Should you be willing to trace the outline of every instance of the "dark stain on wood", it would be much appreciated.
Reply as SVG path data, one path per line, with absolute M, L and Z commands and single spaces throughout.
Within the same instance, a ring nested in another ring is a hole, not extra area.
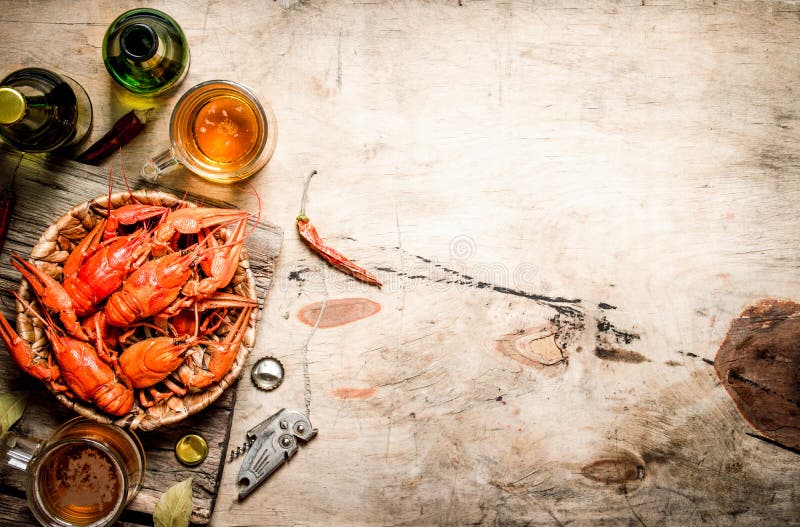
M 486 289 L 503 294 L 525 298 L 550 307 L 562 314 L 583 318 L 583 312 L 575 307 L 581 305 L 581 299 L 556 296 L 551 296 L 534 293 L 519 289 L 507 287 L 480 280 L 454 269 L 449 268 L 424 257 L 404 251 L 411 256 L 424 263 L 429 264 L 432 273 L 422 274 L 417 273 L 410 275 L 402 271 L 396 271 L 388 267 L 378 269 L 387 272 L 393 272 L 400 276 L 408 277 L 410 279 L 422 279 L 437 283 L 461 285 L 478 289 Z M 393 247 L 392 250 L 403 250 L 398 247 Z
M 647 362 L 650 360 L 639 352 L 618 348 L 600 346 L 596 346 L 594 353 L 598 358 L 609 361 L 635 363 Z
M 748 423 L 766 437 L 790 449 L 800 450 L 800 304 L 790 301 L 767 298 L 749 306 L 732 322 L 727 335 L 717 353 L 713 364 L 720 379 L 741 414 Z
M 596 323 L 597 332 L 595 336 L 596 343 L 594 351 L 595 356 L 603 360 L 615 362 L 640 363 L 650 361 L 647 357 L 640 353 L 626 348 L 627 345 L 640 338 L 639 334 L 618 329 L 606 316 L 602 316 Z
M 303 284 L 306 280 L 302 275 L 310 270 L 309 268 L 302 268 L 304 269 L 294 270 L 289 272 L 288 277 L 289 281 L 296 281 Z
M 549 323 L 542 325 L 520 330 L 514 333 L 501 336 L 496 342 L 496 349 L 504 355 L 526 366 L 533 366 L 539 368 L 567 363 L 567 358 L 563 350 L 559 345 L 556 337 L 559 329 L 556 325 Z
M 551 321 L 558 329 L 556 336 L 556 343 L 566 356 L 568 350 L 575 349 L 577 353 L 582 348 L 575 344 L 580 341 L 581 334 L 585 328 L 585 318 L 584 314 L 579 312 L 578 314 L 557 312 Z
M 366 298 L 346 298 L 329 300 L 318 324 L 318 328 L 329 328 L 339 326 L 357 321 L 372 316 L 380 311 L 382 305 Z M 298 313 L 298 320 L 310 326 L 315 326 L 319 317 L 323 302 L 315 302 L 300 309 Z
M 597 322 L 598 339 L 602 338 L 601 335 L 610 335 L 614 337 L 619 344 L 629 344 L 636 340 L 640 339 L 639 335 L 632 332 L 620 330 L 604 316 Z
M 690 358 L 702 360 L 705 363 L 713 366 L 714 362 L 711 360 L 704 357 L 700 357 L 700 356 L 694 353 L 690 352 L 684 352 L 680 350 L 677 350 L 677 353 L 683 356 L 690 357 Z
M 796 454 L 800 454 L 800 449 L 789 447 L 775 441 L 766 437 L 751 433 L 747 433 L 746 435 L 773 445 L 783 449 L 787 450 Z
M 710 365 L 714 365 L 714 361 L 711 360 L 704 357 L 701 357 L 696 354 L 689 352 L 688 351 L 685 355 L 692 358 L 700 359 L 704 362 Z
M 426 274 L 412 274 L 386 267 L 377 268 L 382 271 L 391 272 L 409 279 L 459 285 L 492 291 L 502 294 L 525 298 L 554 309 L 556 313 L 551 321 L 557 329 L 556 334 L 556 344 L 562 353 L 564 364 L 567 359 L 566 351 L 577 339 L 586 326 L 586 314 L 580 298 L 571 298 L 560 296 L 549 296 L 503 286 L 480 280 L 463 272 L 443 266 L 428 258 L 405 251 L 398 247 L 389 248 L 383 247 L 383 250 L 400 250 L 419 261 L 427 264 L 430 272 Z M 619 329 L 604 316 L 597 321 L 596 354 L 603 359 L 630 362 L 642 362 L 650 360 L 640 353 L 619 348 L 641 338 L 638 333 Z M 521 346 L 520 333 L 501 336 L 498 340 L 498 349 L 505 354 L 528 365 L 543 364 L 534 356 L 529 356 L 514 349 Z M 616 310 L 617 306 L 602 302 L 596 305 L 603 311 Z M 527 334 L 530 329 L 519 330 L 531 341 Z M 544 365 L 549 365 L 546 359 Z
M 774 145 L 768 145 L 759 150 L 759 163 L 762 169 L 769 172 L 783 174 L 787 170 L 800 165 L 800 156 L 784 150 L 782 147 Z
M 632 456 L 622 455 L 618 457 L 602 459 L 596 461 L 583 467 L 580 472 L 587 479 L 608 485 L 624 485 L 643 480 L 645 476 L 645 469 L 643 464 Z

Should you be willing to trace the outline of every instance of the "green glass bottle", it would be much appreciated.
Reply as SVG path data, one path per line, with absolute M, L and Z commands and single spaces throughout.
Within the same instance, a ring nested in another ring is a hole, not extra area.
M 154 96 L 163 94 L 178 86 L 185 77 L 189 69 L 190 57 L 188 43 L 180 26 L 168 15 L 158 10 L 147 8 L 141 8 L 128 11 L 119 16 L 110 26 L 106 32 L 103 43 L 103 60 L 107 70 L 115 82 L 125 89 L 136 94 Z
M 15 149 L 27 152 L 67 152 L 84 140 L 90 132 L 92 124 L 92 107 L 88 95 L 80 85 L 70 78 L 45 69 L 32 67 L 17 70 L 0 81 L 0 137 Z

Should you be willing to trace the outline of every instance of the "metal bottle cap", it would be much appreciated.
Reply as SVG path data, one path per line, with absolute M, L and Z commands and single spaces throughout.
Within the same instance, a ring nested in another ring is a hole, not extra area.
M 257 388 L 267 391 L 273 390 L 279 386 L 283 380 L 284 372 L 283 366 L 279 360 L 273 357 L 263 357 L 255 363 L 251 371 L 251 379 Z
M 179 461 L 185 465 L 192 466 L 199 464 L 207 457 L 208 451 L 208 445 L 205 439 L 199 435 L 195 434 L 188 434 L 179 439 L 175 447 L 175 452 Z
M 13 124 L 19 121 L 24 117 L 26 110 L 26 103 L 22 94 L 14 88 L 0 88 L 0 124 Z

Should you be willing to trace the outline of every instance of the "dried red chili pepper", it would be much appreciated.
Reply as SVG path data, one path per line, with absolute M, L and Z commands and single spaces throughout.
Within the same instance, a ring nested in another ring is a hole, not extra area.
M 350 275 L 363 282 L 380 287 L 382 286 L 381 282 L 372 274 L 365 269 L 359 266 L 334 249 L 328 246 L 322 239 L 315 228 L 310 222 L 305 213 L 305 207 L 310 179 L 317 173 L 315 169 L 309 175 L 306 180 L 303 193 L 300 212 L 297 218 L 297 226 L 300 235 L 307 244 L 326 261 L 332 266 Z
M 74 160 L 86 164 L 97 165 L 101 161 L 135 138 L 144 128 L 150 109 L 142 111 L 140 110 L 132 110 L 117 121 L 109 131 Z

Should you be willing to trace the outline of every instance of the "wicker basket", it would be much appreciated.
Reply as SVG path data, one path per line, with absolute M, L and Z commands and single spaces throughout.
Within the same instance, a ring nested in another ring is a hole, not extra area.
M 121 418 L 104 413 L 89 403 L 68 397 L 47 386 L 60 402 L 82 415 L 98 421 L 144 431 L 152 430 L 162 425 L 176 422 L 209 406 L 238 378 L 254 343 L 258 309 L 252 311 L 241 346 L 231 368 L 224 378 L 201 391 L 190 392 L 183 396 L 175 395 L 148 408 L 138 405 L 138 395 L 131 412 Z M 62 281 L 62 266 L 71 251 L 107 213 L 109 196 L 102 196 L 76 206 L 47 229 L 32 249 L 31 261 L 48 274 L 58 280 Z M 42 322 L 28 311 L 21 303 L 17 301 L 17 329 L 21 337 L 30 343 L 36 355 L 45 360 L 50 356 L 51 350 Z M 255 282 L 250 268 L 246 250 L 242 250 L 237 271 L 231 283 L 225 290 L 256 299 Z M 182 200 L 171 194 L 146 190 L 131 193 L 137 202 L 175 208 L 195 205 Z M 111 194 L 110 200 L 112 210 L 133 202 L 130 193 Z M 37 305 L 27 280 L 22 280 L 19 290 L 20 297 Z M 218 235 L 223 242 L 228 231 L 223 230 Z

